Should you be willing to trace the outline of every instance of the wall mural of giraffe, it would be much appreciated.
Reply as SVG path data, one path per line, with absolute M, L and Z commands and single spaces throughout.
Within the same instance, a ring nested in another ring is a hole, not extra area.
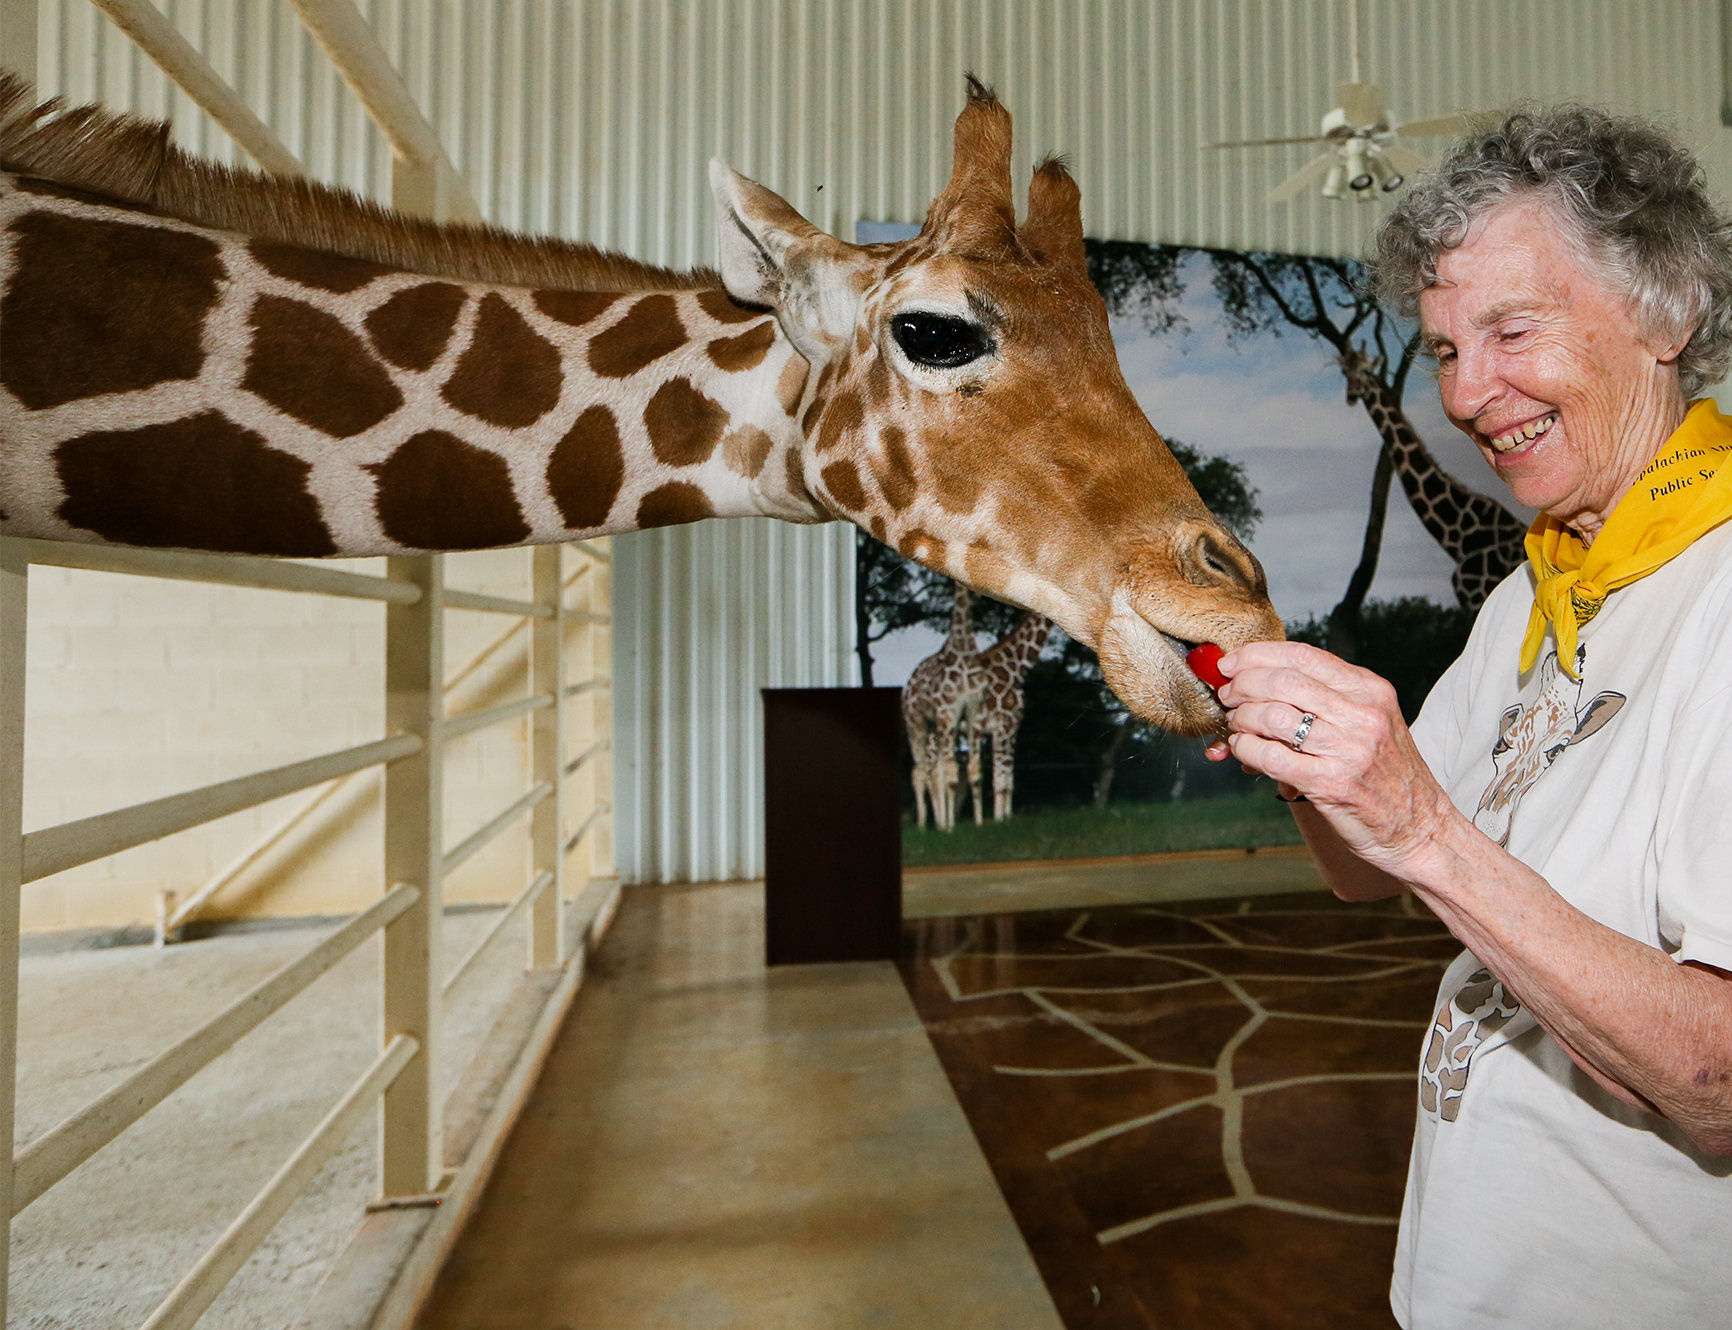
M 1346 403 L 1363 405 L 1378 431 L 1416 517 L 1454 562 L 1451 583 L 1461 606 L 1476 611 L 1501 580 L 1525 562 L 1524 540 L 1528 525 L 1495 500 L 1466 488 L 1440 467 L 1407 418 L 1397 398 L 1366 351 L 1350 346 L 1337 357 L 1346 379 Z
M 1025 682 L 1056 627 L 1048 618 L 1025 611 L 1008 633 L 979 654 L 976 663 L 980 692 L 969 747 L 969 779 L 977 823 L 982 820 L 982 753 L 987 740 L 992 744 L 992 819 L 1002 822 L 1012 814 L 1015 746 L 1025 709 Z
M 985 677 L 976 643 L 972 619 L 972 595 L 966 587 L 956 583 L 947 639 L 941 648 L 915 665 L 902 692 L 902 710 L 913 759 L 912 783 L 915 796 L 917 825 L 925 827 L 929 804 L 933 827 L 946 831 L 954 826 L 957 794 L 956 747 L 959 738 L 972 736 Z M 978 781 L 975 790 L 978 822 Z M 976 747 L 969 737 L 971 754 Z
M 1053 619 L 1100 654 L 1108 681 L 1137 714 L 1184 734 L 1214 732 L 1222 712 L 1182 663 L 1189 644 L 1280 636 L 1261 567 L 1203 504 L 1126 387 L 1084 258 L 1079 190 L 1056 159 L 1037 168 L 1020 225 L 1010 191 L 1011 117 L 977 81 L 956 123 L 953 176 L 911 241 L 855 247 L 821 232 L 772 192 L 714 161 L 721 271 L 672 274 L 576 244 L 403 218 L 335 189 L 204 164 L 169 145 L 167 125 L 34 100 L 24 81 L 3 75 L 0 85 L 0 535 L 269 555 L 367 555 L 554 542 L 718 516 L 767 515 L 801 523 L 846 518 L 928 566 Z

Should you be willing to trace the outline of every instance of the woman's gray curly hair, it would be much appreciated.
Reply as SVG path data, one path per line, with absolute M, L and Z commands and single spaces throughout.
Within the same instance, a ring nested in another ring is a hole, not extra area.
M 1439 255 L 1463 243 L 1473 223 L 1503 203 L 1531 195 L 1554 209 L 1580 260 L 1611 290 L 1622 292 L 1644 333 L 1668 343 L 1689 332 L 1689 341 L 1677 360 L 1681 388 L 1688 399 L 1724 378 L 1732 365 L 1732 219 L 1707 193 L 1697 159 L 1665 131 L 1648 122 L 1578 104 L 1517 111 L 1495 129 L 1463 139 L 1435 168 L 1410 187 L 1379 228 L 1374 266 L 1379 293 L 1412 317 L 1422 291 L 1435 283 Z

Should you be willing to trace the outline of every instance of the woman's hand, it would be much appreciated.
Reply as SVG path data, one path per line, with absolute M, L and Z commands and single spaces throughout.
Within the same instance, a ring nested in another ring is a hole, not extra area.
M 1456 812 L 1424 762 L 1401 715 L 1394 689 L 1382 678 L 1304 643 L 1264 641 L 1247 644 L 1224 656 L 1219 667 L 1229 680 L 1217 693 L 1228 714 L 1227 749 L 1248 769 L 1279 781 L 1284 798 L 1302 794 L 1357 857 L 1399 878 L 1415 853 L 1431 844 Z

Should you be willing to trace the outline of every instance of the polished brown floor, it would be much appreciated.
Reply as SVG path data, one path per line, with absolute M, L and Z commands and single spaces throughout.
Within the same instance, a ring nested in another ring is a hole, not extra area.
M 1068 1330 L 1306 1330 L 1310 1327 L 1390 1327 L 1387 1288 L 1414 1114 L 1414 1067 L 1438 977 L 1459 946 L 1434 918 L 1401 901 L 1352 906 L 1310 893 L 1252 899 L 911 920 L 902 975 Z

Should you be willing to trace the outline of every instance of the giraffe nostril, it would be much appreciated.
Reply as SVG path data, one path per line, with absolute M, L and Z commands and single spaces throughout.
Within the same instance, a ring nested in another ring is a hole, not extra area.
M 1253 595 L 1261 594 L 1264 584 L 1263 572 L 1252 555 L 1235 541 L 1209 530 L 1203 530 L 1180 546 L 1178 562 L 1183 575 L 1194 584 L 1202 586 L 1222 586 Z

